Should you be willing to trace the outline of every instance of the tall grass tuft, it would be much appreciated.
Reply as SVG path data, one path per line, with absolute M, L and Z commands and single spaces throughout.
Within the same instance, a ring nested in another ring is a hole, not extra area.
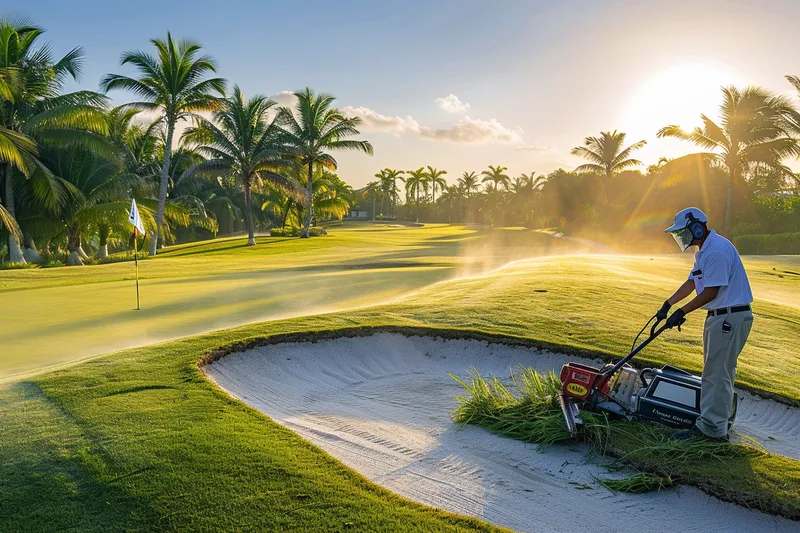
M 494 432 L 507 437 L 545 445 L 568 440 L 570 436 L 563 422 L 558 397 L 561 386 L 560 380 L 553 372 L 543 375 L 530 368 L 521 368 L 517 375 L 512 375 L 511 380 L 520 396 L 516 396 L 495 376 L 486 379 L 473 367 L 469 379 L 463 380 L 452 374 L 450 376 L 466 389 L 469 395 L 456 398 L 459 404 L 452 416 L 456 423 L 481 425 Z
M 723 461 L 741 457 L 759 455 L 765 452 L 755 447 L 695 439 L 677 441 L 672 438 L 673 431 L 653 424 L 609 419 L 608 414 L 581 411 L 583 422 L 576 440 L 590 444 L 592 453 L 615 457 L 619 462 L 651 473 L 632 477 L 628 480 L 597 480 L 610 489 L 623 491 L 660 490 L 672 484 L 674 476 L 684 471 L 687 466 L 706 464 L 710 461 Z M 479 425 L 503 436 L 545 446 L 572 440 L 564 422 L 558 397 L 562 384 L 553 371 L 542 374 L 531 368 L 521 368 L 510 376 L 514 393 L 496 376 L 485 378 L 474 367 L 464 381 L 451 373 L 451 377 L 464 387 L 468 394 L 457 397 L 458 405 L 452 416 L 456 423 Z

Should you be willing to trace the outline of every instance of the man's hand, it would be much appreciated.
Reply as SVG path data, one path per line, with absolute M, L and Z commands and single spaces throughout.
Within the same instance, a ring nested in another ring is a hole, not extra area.
M 670 301 L 665 301 L 662 306 L 655 315 L 659 322 L 664 320 L 667 318 L 669 310 L 671 307 Z
M 684 310 L 679 308 L 668 318 L 665 324 L 667 328 L 671 329 L 677 326 L 679 329 L 682 324 L 686 322 L 685 314 L 686 315 Z

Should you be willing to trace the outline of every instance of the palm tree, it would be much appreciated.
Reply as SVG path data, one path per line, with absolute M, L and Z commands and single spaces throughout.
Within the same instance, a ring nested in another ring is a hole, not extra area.
M 83 55 L 81 48 L 75 48 L 58 60 L 53 60 L 47 44 L 35 47 L 44 30 L 26 23 L 16 24 L 0 18 L 0 129 L 0 177 L 5 183 L 3 205 L 0 213 L 7 227 L 18 229 L 15 219 L 16 207 L 16 189 L 20 189 L 52 213 L 64 199 L 63 188 L 38 157 L 39 144 L 48 144 L 62 147 L 83 146 L 107 154 L 111 152 L 109 144 L 100 136 L 108 133 L 105 118 L 98 106 L 105 106 L 106 100 L 102 95 L 88 91 L 59 94 L 68 78 L 79 79 Z M 25 262 L 17 231 L 11 231 L 9 238 L 9 254 L 11 262 Z
M 332 107 L 335 97 L 325 94 L 314 94 L 309 87 L 302 92 L 293 93 L 297 100 L 294 111 L 288 108 L 281 108 L 279 114 L 285 145 L 290 154 L 298 158 L 302 165 L 307 166 L 307 183 L 306 190 L 308 207 L 301 237 L 308 238 L 313 208 L 312 204 L 314 165 L 321 165 L 332 170 L 337 168 L 337 161 L 327 152 L 338 150 L 351 150 L 363 152 L 372 155 L 373 147 L 368 141 L 347 139 L 360 133 L 357 128 L 361 121 L 359 117 L 346 117 L 337 109 Z
M 213 121 L 195 117 L 195 126 L 185 132 L 184 139 L 188 144 L 195 145 L 200 153 L 206 156 L 207 160 L 194 165 L 183 173 L 182 178 L 187 178 L 196 173 L 211 172 L 234 176 L 244 192 L 245 211 L 248 233 L 248 246 L 255 245 L 255 229 L 253 219 L 252 188 L 263 181 L 280 188 L 299 198 L 305 198 L 305 190 L 290 179 L 275 172 L 276 166 L 285 166 L 280 141 L 281 130 L 274 121 L 268 120 L 268 113 L 276 103 L 261 95 L 257 95 L 246 101 L 239 87 L 235 85 L 231 96 L 221 100 L 221 108 L 213 112 Z
M 427 169 L 426 177 L 432 188 L 432 202 L 435 203 L 436 191 L 437 186 L 442 190 L 447 186 L 446 180 L 440 176 L 447 174 L 447 170 L 438 170 L 432 166 L 428 166 Z
M 405 180 L 406 192 L 406 202 L 409 203 L 414 202 L 416 206 L 416 221 L 419 222 L 419 203 L 420 193 L 425 188 L 426 180 L 426 173 L 424 167 L 420 167 L 419 169 L 407 171 L 408 176 Z
M 481 174 L 483 176 L 482 183 L 490 182 L 495 190 L 499 189 L 501 184 L 506 189 L 508 189 L 510 185 L 510 177 L 504 172 L 508 170 L 506 167 L 500 165 L 496 166 L 489 165 L 487 170 L 482 171 Z
M 128 192 L 141 178 L 133 174 L 123 172 L 118 159 L 109 159 L 88 150 L 76 147 L 65 149 L 45 149 L 42 155 L 48 166 L 68 187 L 68 199 L 58 211 L 57 219 L 60 223 L 58 233 L 50 237 L 62 236 L 67 237 L 69 254 L 68 265 L 80 265 L 89 257 L 84 249 L 84 237 L 93 233 L 98 227 L 107 226 L 123 227 L 127 222 L 130 203 Z M 149 227 L 152 223 L 152 215 L 149 209 L 141 209 L 143 220 Z
M 626 133 L 614 131 L 615 132 L 601 132 L 600 137 L 585 137 L 584 146 L 574 147 L 570 153 L 593 162 L 578 166 L 574 172 L 597 174 L 604 176 L 604 186 L 606 203 L 610 202 L 608 183 L 613 175 L 622 171 L 641 165 L 641 161 L 630 158 L 634 151 L 639 149 L 646 145 L 646 141 L 642 140 L 623 149 Z
M 374 175 L 374 177 L 378 178 L 379 189 L 381 193 L 381 207 L 382 215 L 385 217 L 388 211 L 389 197 L 391 186 L 392 186 L 391 179 L 387 172 L 390 169 L 383 169 Z
M 373 205 L 377 200 L 379 188 L 374 186 L 374 182 L 356 192 L 340 178 L 337 174 L 322 167 L 318 167 L 314 172 L 312 183 L 312 207 L 315 219 L 325 217 L 340 219 L 347 214 L 358 197 L 363 197 L 371 192 L 373 196 Z M 303 203 L 297 202 L 290 198 L 285 201 L 285 205 L 283 227 L 291 214 L 293 217 L 293 223 L 301 227 L 305 220 L 305 189 L 303 189 Z M 305 171 L 302 167 L 297 167 L 298 172 L 292 175 L 299 185 L 306 180 Z
M 351 206 L 354 204 L 355 196 L 353 189 L 334 173 L 324 169 L 315 173 L 313 187 L 312 204 L 315 216 L 320 216 L 340 219 L 349 211 Z
M 465 171 L 462 176 L 458 180 L 459 186 L 463 189 L 466 194 L 468 198 L 480 190 L 480 185 L 478 175 L 474 171 L 468 172 Z
M 139 79 L 117 74 L 106 74 L 101 81 L 101 88 L 105 91 L 120 89 L 128 90 L 140 97 L 141 101 L 125 104 L 129 108 L 159 112 L 166 132 L 156 220 L 157 228 L 150 242 L 150 255 L 156 255 L 158 240 L 163 224 L 168 184 L 168 175 L 175 127 L 179 121 L 190 118 L 198 111 L 213 111 L 221 107 L 217 96 L 224 96 L 226 81 L 218 77 L 206 78 L 209 73 L 216 73 L 216 64 L 209 55 L 198 56 L 201 46 L 189 40 L 176 42 L 168 32 L 166 40 L 156 39 L 150 40 L 157 50 L 157 58 L 143 51 L 124 52 L 120 65 L 131 64 L 141 73 Z
M 397 185 L 398 180 L 405 182 L 403 177 L 404 171 L 393 169 L 387 169 L 390 182 L 389 193 L 389 200 L 390 204 L 389 209 L 389 216 L 394 219 L 395 207 L 399 199 L 399 193 L 400 191 Z
M 382 208 L 384 215 L 393 216 L 393 205 L 396 200 L 398 191 L 397 184 L 397 180 L 402 178 L 403 171 L 388 168 L 384 168 L 373 176 L 378 178 L 382 195 Z
M 446 186 L 443 191 L 443 193 L 440 198 L 440 203 L 447 205 L 448 222 L 452 222 L 452 215 L 454 204 L 458 204 L 458 218 L 460 222 L 463 218 L 463 201 L 466 197 L 466 193 L 464 189 L 456 184 L 452 186 Z
M 523 190 L 532 191 L 539 190 L 546 183 L 547 179 L 546 175 L 541 175 L 536 176 L 536 172 L 533 171 L 529 174 L 522 173 L 515 181 L 517 187 Z
M 373 181 L 368 183 L 367 183 L 363 191 L 364 196 L 370 196 L 372 199 L 372 221 L 374 222 L 376 219 L 376 201 L 378 192 L 382 190 L 381 181 Z
M 724 222 L 725 229 L 730 230 L 734 186 L 755 166 L 775 170 L 785 174 L 792 174 L 781 162 L 784 157 L 798 155 L 800 151 L 796 140 L 788 136 L 786 120 L 796 114 L 787 99 L 779 97 L 760 87 L 747 87 L 743 90 L 731 86 L 722 88 L 723 101 L 720 107 L 720 125 L 701 114 L 703 126 L 687 132 L 675 125 L 667 126 L 658 131 L 658 137 L 673 137 L 689 141 L 709 151 L 683 157 L 702 156 L 723 166 L 729 174 Z M 788 80 L 800 91 L 800 80 L 789 75 Z

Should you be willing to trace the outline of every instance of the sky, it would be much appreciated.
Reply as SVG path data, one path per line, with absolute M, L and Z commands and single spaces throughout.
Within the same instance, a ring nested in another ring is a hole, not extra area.
M 25 16 L 48 31 L 44 37 L 57 55 L 81 45 L 87 57 L 81 81 L 70 88 L 96 89 L 103 73 L 133 74 L 132 68 L 119 66 L 121 52 L 139 49 L 152 52 L 151 38 L 164 38 L 167 32 L 197 41 L 218 61 L 220 74 L 248 94 L 266 94 L 286 103 L 286 92 L 309 88 L 334 95 L 342 111 L 363 117 L 362 136 L 374 145 L 374 156 L 352 153 L 336 154 L 340 175 L 355 187 L 364 186 L 380 168 L 413 169 L 428 165 L 447 170 L 450 184 L 465 171 L 481 171 L 491 164 L 507 166 L 511 175 L 573 168 L 582 162 L 568 153 L 588 136 L 614 130 L 625 131 L 629 142 L 648 141 L 636 155 L 646 165 L 690 152 L 693 146 L 674 139 L 656 139 L 657 129 L 668 124 L 698 126 L 701 112 L 716 117 L 722 86 L 755 84 L 796 99 L 784 75 L 800 75 L 799 1 L 789 0 L 658 0 L 527 0 L 283 1 L 173 2 L 167 1 L 5 0 L 0 13 L 12 17 Z M 116 105 L 133 98 L 128 93 L 110 93 Z

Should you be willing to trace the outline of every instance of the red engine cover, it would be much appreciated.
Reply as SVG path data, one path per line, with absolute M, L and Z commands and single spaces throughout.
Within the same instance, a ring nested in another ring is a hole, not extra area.
M 599 380 L 602 376 L 599 369 L 577 363 L 571 362 L 562 367 L 560 377 L 562 384 L 562 392 L 565 396 L 575 398 L 579 400 L 586 400 L 592 390 L 596 388 Z

